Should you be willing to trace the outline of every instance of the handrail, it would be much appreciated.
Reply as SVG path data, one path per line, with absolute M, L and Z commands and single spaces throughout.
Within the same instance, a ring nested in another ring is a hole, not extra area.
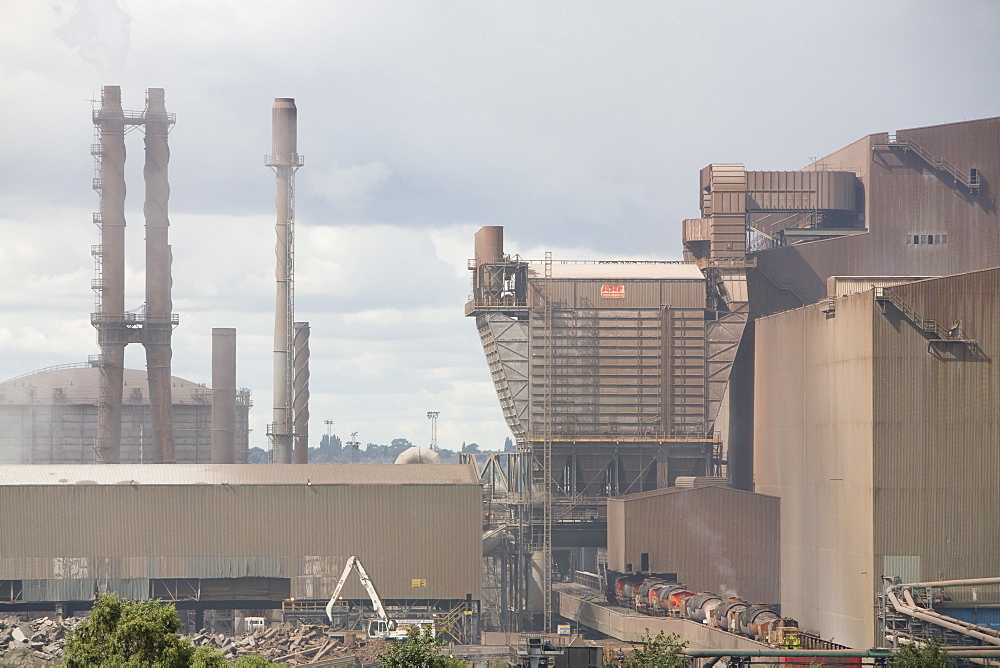
M 959 168 L 942 156 L 936 156 L 908 137 L 902 137 L 897 134 L 889 134 L 887 141 L 887 146 L 901 148 L 905 150 L 912 150 L 929 165 L 937 169 L 943 170 L 950 174 L 956 181 L 962 185 L 971 193 L 977 192 L 980 185 L 978 177 L 973 175 L 962 172 Z

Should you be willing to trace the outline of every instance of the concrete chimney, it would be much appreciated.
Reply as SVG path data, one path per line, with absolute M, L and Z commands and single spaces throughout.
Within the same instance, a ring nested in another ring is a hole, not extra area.
M 294 464 L 308 464 L 309 432 L 308 434 L 309 412 L 309 342 L 310 328 L 308 322 L 294 322 L 294 388 L 293 403 L 294 425 Z
M 272 110 L 272 153 L 266 158 L 266 165 L 272 167 L 276 176 L 276 300 L 273 357 L 273 417 L 268 429 L 272 447 L 273 463 L 292 463 L 293 382 L 294 334 L 294 292 L 293 287 L 294 265 L 294 174 L 303 161 L 297 152 L 297 110 L 293 98 L 276 98 Z
M 147 94 L 147 107 L 144 113 L 146 154 L 144 173 L 146 187 L 144 209 L 146 224 L 146 293 L 145 314 L 142 329 L 142 341 L 146 354 L 153 433 L 160 463 L 175 463 L 174 450 L 171 382 L 172 297 L 171 250 L 168 241 L 168 203 L 169 195 L 168 172 L 169 150 L 167 140 L 169 127 L 163 88 L 150 88 Z
M 99 161 L 99 175 L 93 183 L 100 196 L 100 213 L 93 218 L 101 229 L 101 244 L 92 250 L 97 260 L 98 272 L 92 286 L 97 293 L 98 309 L 92 316 L 92 324 L 98 329 L 100 389 L 96 460 L 101 463 L 118 463 L 120 459 L 124 352 L 129 335 L 124 321 L 125 241 L 125 202 L 126 190 L 124 170 L 126 152 L 124 138 L 125 121 L 121 101 L 121 92 L 119 86 L 105 86 L 102 90 L 101 109 L 94 114 L 93 120 L 100 133 L 100 143 L 91 149 Z
M 235 464 L 236 381 L 236 330 L 232 328 L 213 328 L 212 333 L 212 463 L 221 464 Z

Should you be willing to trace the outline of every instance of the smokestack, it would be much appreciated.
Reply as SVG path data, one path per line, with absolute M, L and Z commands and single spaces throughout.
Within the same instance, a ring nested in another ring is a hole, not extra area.
M 100 394 L 96 459 L 103 464 L 120 462 L 124 351 L 129 336 L 124 321 L 124 264 L 125 200 L 126 190 L 124 174 L 125 153 L 124 132 L 125 124 L 121 101 L 121 92 L 119 86 L 105 86 L 102 90 L 101 109 L 92 116 L 100 134 L 100 143 L 91 149 L 99 161 L 99 175 L 93 186 L 100 194 L 100 213 L 93 218 L 101 230 L 101 244 L 92 250 L 97 261 L 98 273 L 92 284 L 97 294 L 98 306 L 91 323 L 97 328 L 100 351 Z
M 236 381 L 236 330 L 232 328 L 213 328 L 212 333 L 212 464 L 235 464 Z
M 276 302 L 273 359 L 273 420 L 268 432 L 271 438 L 273 462 L 278 463 L 292 463 L 292 425 L 294 293 L 293 289 L 294 215 L 294 174 L 303 161 L 297 153 L 297 110 L 293 98 L 275 98 L 272 114 L 272 154 L 266 157 L 266 165 L 272 167 L 276 176 Z
M 146 221 L 146 293 L 145 314 L 142 330 L 142 342 L 146 352 L 147 368 L 154 439 L 160 462 L 171 463 L 175 461 L 174 450 L 171 384 L 171 335 L 173 327 L 171 289 L 171 251 L 168 241 L 168 203 L 169 195 L 168 172 L 169 150 L 167 140 L 169 127 L 163 88 L 150 88 L 147 93 L 147 107 L 144 113 L 146 154 L 144 174 L 146 188 L 144 210 Z
M 309 441 L 308 437 L 309 407 L 309 342 L 310 328 L 308 322 L 294 322 L 294 388 L 293 402 L 294 424 L 294 464 L 308 464 L 308 453 Z

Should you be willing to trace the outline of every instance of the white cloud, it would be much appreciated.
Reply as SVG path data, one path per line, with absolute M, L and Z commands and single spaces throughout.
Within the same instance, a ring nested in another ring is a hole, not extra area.
M 305 173 L 305 180 L 311 191 L 340 211 L 349 212 L 362 212 L 369 209 L 376 194 L 392 175 L 388 165 L 381 161 L 373 161 L 359 165 L 341 166 L 335 161 L 328 168 L 317 170 L 310 170 Z
M 163 87 L 178 122 L 170 134 L 171 234 L 174 261 L 175 373 L 202 382 L 208 381 L 211 327 L 238 328 L 239 383 L 255 391 L 253 443 L 264 445 L 263 426 L 270 418 L 274 275 L 274 178 L 262 161 L 270 146 L 270 111 L 274 96 L 297 98 L 300 150 L 306 157 L 297 192 L 296 302 L 298 319 L 312 322 L 312 433 L 318 437 L 327 418 L 341 435 L 357 430 L 362 441 L 428 440 L 427 410 L 440 410 L 441 445 L 473 441 L 498 448 L 507 435 L 472 320 L 464 317 L 473 233 L 482 225 L 504 225 L 508 252 L 539 260 L 548 249 L 558 259 L 678 259 L 680 220 L 698 214 L 697 172 L 707 163 L 745 160 L 753 169 L 792 169 L 872 132 L 995 115 L 1000 99 L 997 82 L 974 69 L 957 70 L 937 53 L 975 52 L 983 63 L 1000 59 L 995 33 L 1000 7 L 996 3 L 928 4 L 919 12 L 900 14 L 894 4 L 854 0 L 825 4 L 778 0 L 765 12 L 748 3 L 721 14 L 705 3 L 536 3 L 373 3 L 366 0 L 259 2 L 237 0 L 0 2 L 0 77 L 8 94 L 0 110 L 0 239 L 0 378 L 96 353 L 96 336 L 87 319 L 93 307 L 91 245 L 99 242 L 90 214 L 98 207 L 92 179 L 90 104 L 103 85 L 121 85 L 125 109 L 142 109 L 146 87 Z M 128 136 L 128 304 L 136 307 L 143 300 L 142 133 Z M 789 36 L 808 34 L 810 49 L 799 48 Z M 130 363 L 141 365 L 141 348 L 129 352 Z

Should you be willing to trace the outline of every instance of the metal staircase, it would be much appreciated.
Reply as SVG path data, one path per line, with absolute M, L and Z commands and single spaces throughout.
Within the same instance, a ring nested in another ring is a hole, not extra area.
M 896 149 L 904 151 L 911 151 L 917 155 L 929 165 L 939 171 L 943 171 L 953 177 L 955 183 L 960 184 L 971 194 L 978 194 L 981 182 L 978 168 L 973 168 L 967 171 L 961 170 L 948 160 L 939 156 L 935 156 L 908 137 L 895 134 L 889 134 L 886 144 L 878 144 L 874 148 L 881 148 Z

